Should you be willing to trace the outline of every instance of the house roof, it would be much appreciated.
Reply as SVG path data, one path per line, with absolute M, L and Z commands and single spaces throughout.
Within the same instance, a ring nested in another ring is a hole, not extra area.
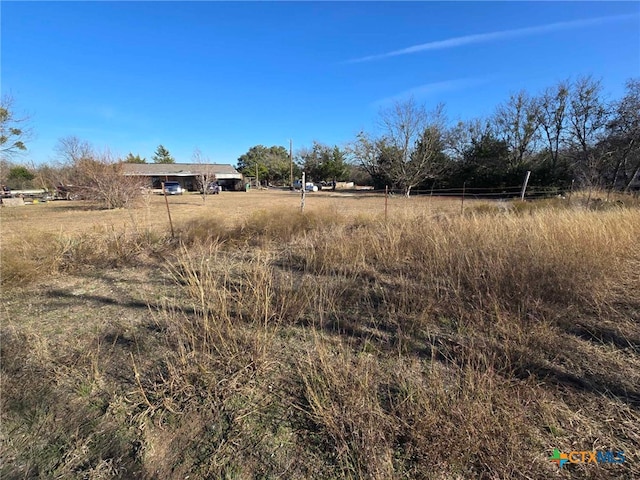
M 142 164 L 124 163 L 123 166 L 124 175 L 139 176 L 194 176 L 204 174 L 228 178 L 242 178 L 242 174 L 237 171 L 232 165 L 226 164 L 189 164 L 185 163 L 163 164 Z

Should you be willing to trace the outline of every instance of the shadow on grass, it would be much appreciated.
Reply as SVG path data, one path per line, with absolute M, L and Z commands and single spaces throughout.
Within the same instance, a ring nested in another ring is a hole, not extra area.
M 580 376 L 571 373 L 565 372 L 558 368 L 554 367 L 544 366 L 535 362 L 519 366 L 513 373 L 516 378 L 525 379 L 534 376 L 545 382 L 554 386 L 567 388 L 571 390 L 605 396 L 615 400 L 619 400 L 635 408 L 640 408 L 640 391 L 629 390 L 614 382 L 609 382 L 599 376 L 587 374 Z
M 47 292 L 45 296 L 58 300 L 62 299 L 73 300 L 73 303 L 77 303 L 78 300 L 87 302 L 113 306 L 117 306 L 131 309 L 161 311 L 167 308 L 167 305 L 141 301 L 132 299 L 123 301 L 111 297 L 98 295 L 86 294 L 75 294 L 64 290 L 56 289 Z M 193 307 L 180 306 L 176 308 L 188 315 L 194 315 L 198 313 Z
M 581 339 L 599 344 L 610 344 L 620 349 L 626 349 L 630 348 L 640 354 L 640 338 L 627 337 L 612 328 L 601 326 L 597 327 L 578 324 L 566 329 L 567 333 L 575 336 Z
M 106 305 L 114 305 L 128 308 L 143 309 L 147 310 L 150 308 L 158 311 L 161 307 L 159 305 L 155 305 L 140 301 L 133 300 L 121 301 L 110 297 L 97 295 L 83 294 L 75 294 L 64 290 L 56 289 L 47 292 L 46 296 L 55 299 L 73 299 L 76 303 L 78 300 L 103 304 Z
M 495 359 L 495 365 L 505 378 L 528 379 L 532 377 L 539 379 L 546 388 L 555 387 L 564 388 L 578 392 L 604 396 L 614 400 L 619 400 L 635 408 L 640 408 L 640 390 L 629 385 L 625 385 L 605 372 L 582 372 L 578 374 L 565 371 L 561 368 L 529 357 L 513 358 L 507 361 L 508 357 L 499 344 L 482 346 L 470 344 L 464 338 L 443 332 L 431 332 L 427 335 L 418 335 L 412 331 L 402 332 L 402 325 L 378 324 L 374 322 L 363 323 L 342 319 L 332 319 L 322 323 L 304 322 L 301 326 L 319 329 L 327 333 L 349 339 L 352 347 L 362 350 L 371 347 L 387 353 L 395 352 L 405 355 L 413 355 L 459 368 L 465 368 L 471 365 L 482 365 L 485 359 Z M 618 348 L 638 348 L 637 344 L 608 329 L 597 332 L 581 332 L 576 326 L 576 331 L 567 333 L 576 335 L 581 339 L 601 344 L 612 343 Z M 583 357 L 583 352 L 577 350 L 572 354 Z

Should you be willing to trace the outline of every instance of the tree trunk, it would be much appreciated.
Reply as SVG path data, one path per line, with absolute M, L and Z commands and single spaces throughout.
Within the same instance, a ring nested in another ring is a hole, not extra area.
M 640 172 L 640 162 L 638 162 L 634 171 L 630 178 L 630 179 L 626 186 L 624 190 L 625 192 L 629 192 L 630 188 Z

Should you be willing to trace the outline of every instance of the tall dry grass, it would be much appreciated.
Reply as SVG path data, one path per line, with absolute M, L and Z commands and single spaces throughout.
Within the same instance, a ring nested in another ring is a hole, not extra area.
M 640 473 L 636 462 L 608 466 L 572 465 L 560 471 L 547 459 L 553 450 L 619 449 L 633 453 L 640 445 L 640 355 L 640 275 L 640 211 L 618 207 L 607 210 L 552 208 L 467 212 L 463 215 L 433 215 L 409 210 L 385 220 L 383 216 L 352 216 L 333 210 L 302 213 L 296 210 L 259 211 L 238 224 L 227 225 L 209 217 L 178 226 L 179 243 L 164 242 L 160 267 L 173 293 L 152 304 L 141 322 L 118 335 L 136 339 L 80 358 L 78 372 L 54 349 L 42 350 L 42 361 L 35 362 L 17 348 L 24 338 L 13 332 L 3 346 L 3 373 L 10 381 L 2 413 L 15 426 L 31 411 L 51 411 L 64 418 L 60 402 L 76 401 L 83 413 L 98 403 L 91 427 L 77 429 L 77 419 L 56 430 L 52 417 L 35 418 L 20 444 L 10 448 L 14 463 L 29 464 L 6 472 L 39 472 L 78 478 L 100 471 L 150 478 L 544 478 L 548 477 L 633 478 Z M 56 408 L 17 388 L 31 361 L 40 373 L 27 377 L 60 400 Z M 102 445 L 94 435 L 95 427 L 116 433 L 121 441 Z M 48 447 L 58 438 L 57 449 L 68 461 L 56 462 Z M 44 424 L 45 441 L 24 447 L 37 433 Z M 91 261 L 90 255 L 77 253 L 68 259 Z M 108 255 L 102 255 L 98 268 L 109 268 Z M 92 377 L 90 390 L 79 378 Z M 88 453 L 81 463 L 82 444 Z M 57 384 L 51 378 L 68 378 Z
M 613 354 L 606 342 L 599 345 L 575 337 L 574 325 L 581 324 L 598 331 L 593 315 L 615 315 L 614 302 L 632 302 L 634 289 L 640 287 L 635 271 L 640 257 L 635 245 L 640 231 L 640 216 L 636 210 L 597 211 L 533 211 L 526 215 L 510 214 L 433 217 L 410 212 L 385 222 L 382 217 L 348 218 L 337 214 L 259 213 L 238 227 L 216 230 L 215 241 L 203 222 L 189 227 L 189 245 L 177 257 L 173 274 L 193 303 L 191 321 L 169 315 L 163 320 L 183 343 L 180 364 L 197 363 L 199 371 L 220 371 L 219 362 L 233 360 L 232 378 L 242 377 L 253 386 L 232 409 L 235 448 L 225 451 L 209 474 L 232 472 L 240 477 L 284 470 L 305 477 L 390 478 L 406 475 L 416 478 L 505 478 L 520 474 L 536 476 L 553 474 L 545 455 L 555 445 L 578 442 L 632 449 L 637 441 L 630 418 L 636 418 L 639 358 Z M 587 404 L 596 409 L 616 409 L 618 423 L 613 429 L 595 415 L 576 419 L 572 410 Z M 621 322 L 617 339 L 638 345 L 638 324 Z M 174 459 L 188 471 L 194 471 L 190 459 Z M 215 390 L 223 398 L 237 398 L 224 387 Z M 559 391 L 570 392 L 564 402 L 555 397 Z M 259 443 L 248 431 L 265 435 Z M 224 375 L 216 378 L 216 386 L 224 385 Z M 586 477 L 603 473 L 584 470 Z M 266 435 L 274 427 L 280 435 Z
M 150 229 L 117 229 L 112 226 L 104 226 L 91 231 L 70 233 L 63 232 L 53 235 L 40 232 L 31 232 L 10 243 L 3 246 L 0 264 L 0 284 L 6 287 L 14 287 L 43 282 L 61 273 L 83 271 L 99 268 L 114 268 L 144 263 L 153 258 L 160 256 L 166 251 L 171 239 Z

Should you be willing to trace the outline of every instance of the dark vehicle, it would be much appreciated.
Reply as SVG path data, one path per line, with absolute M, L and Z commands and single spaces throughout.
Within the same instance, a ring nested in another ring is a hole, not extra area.
M 164 192 L 168 195 L 181 195 L 183 194 L 183 190 L 179 183 L 179 182 L 170 181 L 168 182 L 164 182 Z
M 206 193 L 209 194 L 219 194 L 223 187 L 216 182 L 212 182 L 207 185 Z M 201 193 L 205 193 L 203 189 L 201 187 L 200 192 Z
M 82 188 L 72 185 L 68 185 L 60 184 L 56 186 L 56 190 L 54 193 L 54 199 L 73 200 L 79 200 L 84 199 L 82 193 Z

